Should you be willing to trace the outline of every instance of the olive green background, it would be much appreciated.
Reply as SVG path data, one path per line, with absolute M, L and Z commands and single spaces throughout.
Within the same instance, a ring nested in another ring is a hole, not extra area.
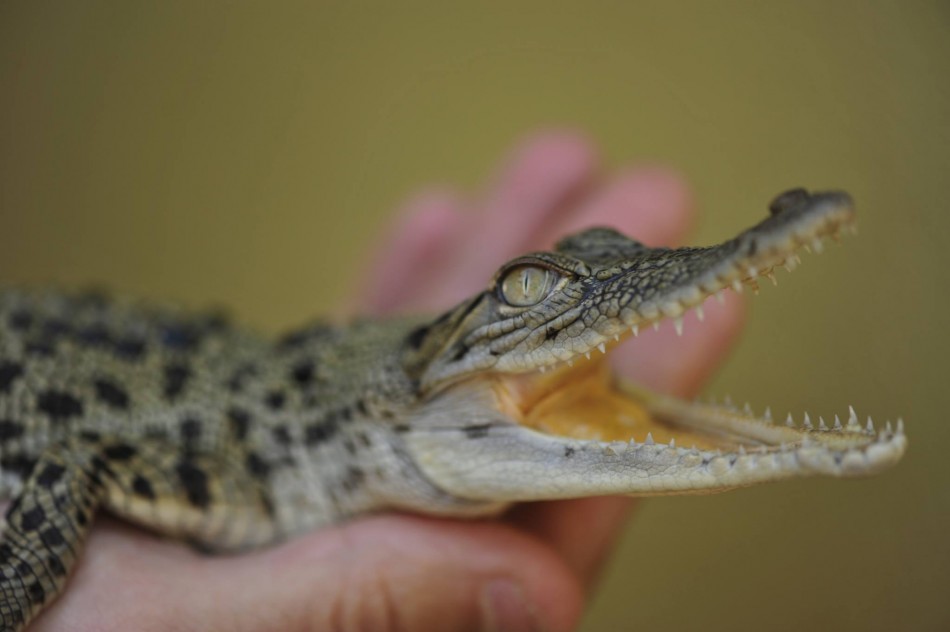
M 280 328 L 341 305 L 398 202 L 428 182 L 477 186 L 507 146 L 530 131 L 553 125 L 583 128 L 599 142 L 610 165 L 659 162 L 676 166 L 690 178 L 704 212 L 695 242 L 714 242 L 759 219 L 772 195 L 793 185 L 846 188 L 860 203 L 860 235 L 805 265 L 754 301 L 749 327 L 739 349 L 708 391 L 750 399 L 757 408 L 831 415 L 853 403 L 861 414 L 906 418 L 911 446 L 903 464 L 881 477 L 856 481 L 809 480 L 709 497 L 655 499 L 642 503 L 585 619 L 584 630 L 950 629 L 950 424 L 947 347 L 950 138 L 950 8 L 948 2 L 507 3 L 448 6 L 443 3 L 7 2 L 0 3 L 0 281 L 95 285 L 191 305 L 227 305 L 244 321 L 266 329 Z

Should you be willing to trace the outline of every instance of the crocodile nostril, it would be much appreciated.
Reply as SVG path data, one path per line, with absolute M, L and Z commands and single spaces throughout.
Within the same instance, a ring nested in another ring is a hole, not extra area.
M 778 195 L 769 205 L 769 210 L 771 215 L 776 215 L 801 205 L 809 199 L 810 195 L 806 189 L 799 187 L 784 192 Z

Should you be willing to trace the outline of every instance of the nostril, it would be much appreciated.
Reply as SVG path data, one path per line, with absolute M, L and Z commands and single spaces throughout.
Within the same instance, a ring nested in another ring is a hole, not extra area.
M 805 188 L 799 187 L 788 190 L 778 195 L 769 205 L 769 210 L 771 215 L 776 215 L 801 205 L 811 197 Z

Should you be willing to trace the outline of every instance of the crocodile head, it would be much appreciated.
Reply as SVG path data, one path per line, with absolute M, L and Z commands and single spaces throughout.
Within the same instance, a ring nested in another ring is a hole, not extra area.
M 907 446 L 901 422 L 876 429 L 870 419 L 861 424 L 852 408 L 843 420 L 772 420 L 769 411 L 759 416 L 731 405 L 688 402 L 624 383 L 612 374 L 605 357 L 614 346 L 649 326 L 670 318 L 681 331 L 683 314 L 693 307 L 701 320 L 703 300 L 728 289 L 738 292 L 782 266 L 790 269 L 799 263 L 799 248 L 821 249 L 822 239 L 854 226 L 852 198 L 841 192 L 811 193 L 798 189 L 782 194 L 771 203 L 769 217 L 725 243 L 705 248 L 650 248 L 609 228 L 594 228 L 563 239 L 553 251 L 523 255 L 502 266 L 486 290 L 408 335 L 405 365 L 417 379 L 424 404 L 408 444 L 421 468 L 438 484 L 459 496 L 497 500 L 520 500 L 614 493 L 638 494 L 716 491 L 755 483 L 812 474 L 847 476 L 873 473 L 898 461 Z

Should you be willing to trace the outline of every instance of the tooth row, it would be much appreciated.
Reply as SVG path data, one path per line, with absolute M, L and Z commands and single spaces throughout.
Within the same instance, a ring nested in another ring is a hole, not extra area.
M 826 432 L 833 430 L 840 432 L 860 433 L 871 435 L 875 434 L 875 425 L 870 415 L 868 416 L 864 425 L 860 423 L 858 416 L 853 406 L 849 406 L 847 422 L 843 423 L 836 413 L 831 429 L 822 417 L 819 417 L 818 430 Z M 768 423 L 774 423 L 771 408 L 767 406 L 761 417 L 756 417 L 750 404 L 746 401 L 741 410 L 741 414 L 747 418 L 759 419 Z M 736 414 L 740 412 L 733 402 L 730 396 L 726 394 L 720 406 Z M 804 412 L 802 426 L 806 431 L 813 431 L 815 427 L 809 414 Z M 785 426 L 791 428 L 797 427 L 792 413 L 788 413 L 784 421 Z M 886 421 L 886 433 L 892 433 L 891 421 Z M 899 417 L 897 421 L 899 432 L 903 430 L 903 420 Z M 709 403 L 715 406 L 717 402 L 713 401 Z M 696 403 L 702 403 L 699 399 Z

